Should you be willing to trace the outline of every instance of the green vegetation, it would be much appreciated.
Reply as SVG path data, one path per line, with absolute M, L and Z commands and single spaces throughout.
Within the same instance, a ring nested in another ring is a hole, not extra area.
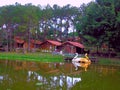
M 18 3 L 15 3 L 15 5 L 9 5 L 0 7 L 0 47 L 8 45 L 8 50 L 12 51 L 14 48 L 12 45 L 14 40 L 13 37 L 16 36 L 20 36 L 27 42 L 29 42 L 31 38 L 33 39 L 37 39 L 43 41 L 46 39 L 51 39 L 65 41 L 72 37 L 75 41 L 74 37 L 79 35 L 81 41 L 88 46 L 101 48 L 101 47 L 104 43 L 108 48 L 108 49 L 112 48 L 119 52 L 120 50 L 120 42 L 118 41 L 120 38 L 120 0 L 95 0 L 87 4 L 83 4 L 79 7 L 74 7 L 70 5 L 69 4 L 62 7 L 55 5 L 52 6 L 48 5 L 46 7 L 36 6 L 29 3 L 29 4 L 22 5 Z M 70 28 L 73 27 L 72 32 L 70 32 L 69 28 Z
M 8 52 L 9 53 L 5 52 L 4 53 L 0 53 L 0 59 L 3 60 L 15 60 L 28 61 L 32 61 L 47 62 L 63 62 L 64 61 L 64 57 L 60 55 L 55 55 L 48 53 L 25 53 L 27 54 L 22 53 Z M 105 65 L 120 65 L 120 60 L 116 58 L 106 58 L 98 57 L 99 61 L 98 64 Z
M 11 52 L 13 53 L 9 52 L 10 53 L 3 52 L 5 53 L 0 53 L 0 59 L 5 60 L 21 60 L 26 61 L 24 60 L 30 61 L 34 61 L 47 62 L 62 62 L 63 61 L 63 57 L 59 55 L 54 55 L 47 53 L 29 53 L 25 54 L 21 53 L 17 53 Z
M 88 40 L 87 45 L 96 46 L 101 47 L 102 44 L 106 44 L 109 48 L 113 48 L 117 51 L 119 52 L 120 50 L 120 46 L 119 48 L 120 42 L 117 41 L 120 39 L 120 34 L 119 36 L 120 32 L 120 1 L 118 0 L 95 0 L 95 2 L 92 2 L 86 5 L 85 4 L 81 5 L 81 9 L 80 13 L 77 18 L 76 20 L 78 21 L 75 26 L 76 26 L 77 30 L 78 30 L 79 36 L 83 36 L 84 38 Z

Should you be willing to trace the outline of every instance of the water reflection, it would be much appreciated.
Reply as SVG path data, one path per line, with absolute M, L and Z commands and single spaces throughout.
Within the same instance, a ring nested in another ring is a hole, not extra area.
M 26 90 L 27 87 L 27 90 L 52 90 L 50 89 L 57 90 L 69 90 L 74 89 L 78 90 L 79 88 L 83 88 L 83 89 L 89 87 L 89 90 L 100 90 L 99 87 L 100 86 L 104 87 L 103 90 L 108 90 L 105 88 L 108 88 L 110 86 L 117 88 L 117 89 L 114 90 L 119 90 L 120 86 L 117 86 L 117 85 L 120 81 L 119 77 L 120 75 L 120 67 L 111 66 L 93 65 L 91 64 L 90 66 L 86 64 L 76 63 L 45 63 L 35 62 L 31 62 L 23 61 L 25 62 L 17 61 L 7 61 L 0 60 L 0 89 L 3 90 Z M 104 86 L 104 83 L 102 86 L 101 82 L 108 83 L 109 83 L 108 85 Z M 76 71 L 75 69 L 81 67 L 85 69 L 79 69 Z M 113 84 L 114 79 L 115 81 Z M 91 88 L 94 87 L 95 89 Z M 112 83 L 110 83 L 111 81 Z M 111 90 L 110 88 L 109 90 Z M 94 85 L 96 86 L 93 86 Z
M 68 89 L 72 88 L 75 84 L 81 81 L 81 78 L 77 76 L 74 76 L 77 74 L 75 74 L 71 76 L 69 75 L 73 74 L 74 70 L 73 69 L 73 65 L 70 63 L 45 63 L 35 62 L 31 62 L 23 61 L 25 62 L 17 61 L 2 61 L 1 59 L 0 64 L 0 69 L 1 67 L 0 76 L 0 86 L 3 90 L 10 89 L 12 86 L 12 89 L 20 88 L 20 85 L 24 85 L 21 87 L 27 87 L 28 85 L 26 84 L 32 83 L 32 85 L 34 88 L 33 90 L 36 88 L 42 87 L 42 89 L 54 88 L 55 89 L 60 88 L 62 89 L 63 87 L 67 89 Z M 5 89 L 6 84 L 7 86 Z M 31 87 L 30 85 L 29 87 Z M 18 89 L 20 90 L 22 89 Z M 32 90 L 31 88 L 30 90 Z M 23 89 L 25 88 L 22 88 Z
M 0 76 L 0 80 L 3 80 L 3 76 Z
M 84 68 L 85 71 L 87 71 L 87 69 L 90 64 L 91 63 L 86 63 L 74 62 L 75 61 L 72 62 L 75 67 L 75 70 L 78 70 L 79 66 L 80 67 Z
M 76 84 L 76 83 L 81 81 L 81 78 L 77 77 L 79 78 L 75 77 L 65 76 L 64 75 L 56 76 L 52 76 L 48 79 L 50 79 L 50 81 L 46 79 L 48 78 L 41 75 L 38 73 L 32 71 L 28 71 L 28 81 L 32 81 L 33 79 L 37 78 L 38 81 L 42 83 L 36 83 L 36 85 L 44 85 L 42 84 L 47 85 L 49 82 L 53 88 L 55 85 L 55 87 L 58 86 L 63 87 L 65 83 L 67 84 L 67 88 L 70 88 Z M 32 80 L 31 77 L 33 76 L 34 76 Z

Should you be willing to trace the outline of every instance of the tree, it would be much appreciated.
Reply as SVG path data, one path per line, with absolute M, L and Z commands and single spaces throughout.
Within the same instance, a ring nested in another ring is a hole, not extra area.
M 119 31 L 118 25 L 118 21 L 117 21 L 119 17 L 118 13 L 119 13 L 118 11 L 116 15 L 116 4 L 114 4 L 119 2 L 114 2 L 114 0 L 96 0 L 96 2 L 92 2 L 86 5 L 82 5 L 82 7 L 80 9 L 80 14 L 77 18 L 78 22 L 77 20 L 76 26 L 77 30 L 80 36 L 82 34 L 83 36 L 88 35 L 92 36 L 93 37 L 97 39 L 95 40 L 97 40 L 95 45 L 99 45 L 100 46 L 104 43 L 106 43 L 109 47 L 110 48 L 119 49 L 120 51 L 120 48 L 118 48 L 119 44 L 120 43 L 116 42 L 116 37 L 118 40 L 119 36 L 116 34 L 118 34 L 120 30 Z M 117 47 L 116 47 L 114 43 L 116 43 Z
M 10 51 L 11 51 L 13 47 L 12 48 L 13 40 L 14 36 L 12 35 L 17 35 L 21 33 L 22 36 L 25 35 L 24 37 L 25 39 L 27 34 L 28 36 L 29 37 L 27 41 L 30 42 L 31 33 L 29 32 L 34 29 L 36 28 L 34 27 L 37 27 L 39 20 L 38 15 L 39 17 L 37 10 L 38 12 L 39 8 L 30 4 L 26 4 L 25 6 L 19 5 L 21 4 L 18 4 L 14 5 L 10 5 L 1 7 L 1 11 L 0 16 L 1 17 L 3 18 L 0 18 L 0 20 L 4 22 L 0 23 L 2 27 L 5 23 L 6 26 L 7 34 L 6 34 L 8 38 L 7 37 L 8 42 L 9 46 L 8 44 Z

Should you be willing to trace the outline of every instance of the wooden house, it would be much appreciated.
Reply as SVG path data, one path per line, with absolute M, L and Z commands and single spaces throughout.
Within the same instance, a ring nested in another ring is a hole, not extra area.
M 25 42 L 23 46 L 23 48 L 26 52 L 27 50 L 30 51 L 34 52 L 40 48 L 41 41 L 37 40 L 32 40 L 34 39 L 30 40 L 30 44 L 29 42 Z
M 67 41 L 65 42 L 61 45 L 61 47 L 64 53 L 69 53 L 74 54 L 72 53 L 77 53 L 81 54 L 84 53 L 84 45 L 78 42 Z
M 40 48 L 40 45 L 42 42 L 38 40 L 33 40 L 33 39 L 30 41 L 34 48 Z
M 41 41 L 37 40 L 32 40 L 34 39 L 30 40 L 30 43 L 29 43 L 23 40 L 18 36 L 17 35 L 14 39 L 14 43 L 15 49 L 16 51 L 24 49 L 24 50 L 28 50 L 29 49 L 31 51 L 35 50 L 35 49 L 40 47 Z M 29 45 L 30 44 L 30 47 Z
M 17 35 L 14 39 L 14 47 L 17 48 L 23 48 L 24 42 L 25 44 L 24 40 L 23 40 L 18 36 Z
M 46 40 L 45 42 L 41 43 L 40 48 L 41 51 L 44 52 L 52 52 L 58 49 L 61 44 L 61 42 L 50 40 Z

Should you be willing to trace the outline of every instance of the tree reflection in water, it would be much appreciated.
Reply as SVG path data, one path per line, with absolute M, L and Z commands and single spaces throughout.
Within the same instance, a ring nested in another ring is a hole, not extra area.
M 108 90 L 109 87 L 109 90 L 120 90 L 120 86 L 118 84 L 120 81 L 119 77 L 120 75 L 120 68 L 118 65 L 117 67 L 113 66 L 98 65 L 92 64 L 90 66 L 86 64 L 82 63 L 64 63 L 66 62 L 58 63 L 49 63 L 33 62 L 23 61 L 25 62 L 19 61 L 14 61 L 0 60 L 0 90 L 41 90 L 78 90 L 81 88 L 82 90 L 86 88 L 86 90 L 93 90 L 93 87 L 95 88 L 94 90 L 101 90 L 101 89 L 101 85 L 103 90 Z M 77 71 L 74 69 L 78 68 Z M 104 82 L 103 84 L 100 82 Z M 98 89 L 99 87 L 100 89 Z M 91 88 L 88 88 L 89 87 Z
M 68 89 L 69 89 L 75 85 L 76 83 L 81 81 L 81 78 L 77 77 L 79 78 L 75 77 L 65 76 L 64 75 L 56 76 L 51 76 L 48 80 L 48 78 L 41 75 L 35 72 L 29 71 L 28 72 L 28 81 L 31 81 L 37 77 L 38 82 L 42 82 L 38 84 L 37 82 L 38 86 L 39 84 L 42 85 L 47 85 L 51 84 L 51 87 L 60 87 L 58 86 L 62 87 L 66 84 Z M 32 78 L 30 77 L 35 76 Z
M 72 63 L 42 63 L 38 62 L 16 61 L 6 61 L 0 60 L 0 68 L 3 70 L 0 73 L 0 88 L 4 90 L 9 89 L 11 89 L 8 87 L 12 87 L 11 90 L 21 88 L 18 90 L 23 90 L 24 88 L 28 88 L 28 85 L 30 89 L 28 90 L 38 90 L 34 88 L 40 88 L 45 90 L 46 89 L 51 88 L 55 89 L 60 88 L 69 89 L 73 87 L 77 83 L 81 81 L 81 78 L 77 76 L 74 75 L 74 72 Z

